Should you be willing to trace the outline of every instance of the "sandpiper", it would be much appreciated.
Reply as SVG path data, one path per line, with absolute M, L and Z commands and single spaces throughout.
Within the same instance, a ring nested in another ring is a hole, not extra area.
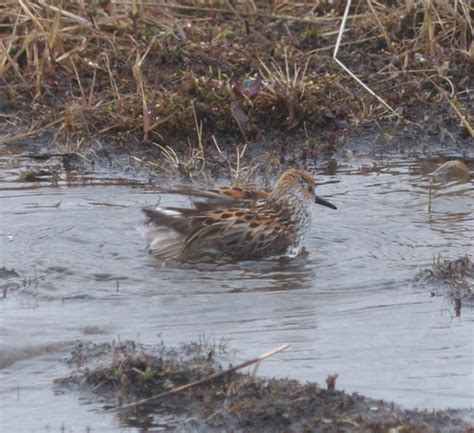
M 334 205 L 315 194 L 315 183 L 308 172 L 297 169 L 289 169 L 282 174 L 271 191 L 266 191 L 232 186 L 208 190 L 194 190 L 186 187 L 167 191 L 192 196 L 195 200 L 193 208 L 161 207 L 142 209 L 149 219 L 148 224 L 153 227 L 148 236 L 150 252 L 160 260 L 196 260 L 200 257 L 225 256 L 236 259 L 251 259 L 282 256 L 295 257 L 302 251 L 305 237 L 311 222 L 311 206 L 313 202 L 336 210 Z

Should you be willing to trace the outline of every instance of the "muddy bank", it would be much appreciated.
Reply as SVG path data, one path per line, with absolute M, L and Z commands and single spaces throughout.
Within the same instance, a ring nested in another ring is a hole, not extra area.
M 49 133 L 42 136 L 40 140 L 23 140 L 13 145 L 0 146 L 0 155 L 3 159 L 5 166 L 22 164 L 22 168 L 17 181 L 31 183 L 38 187 L 60 185 L 65 180 L 68 185 L 86 184 L 92 182 L 94 178 L 101 178 L 100 184 L 129 184 L 144 185 L 148 183 L 150 188 L 166 189 L 180 182 L 194 182 L 199 185 L 230 184 L 256 184 L 263 179 L 267 188 L 271 186 L 271 180 L 287 168 L 296 166 L 321 175 L 334 175 L 340 167 L 350 164 L 364 164 L 369 159 L 379 161 L 403 158 L 419 158 L 422 169 L 420 174 L 427 177 L 447 160 L 461 160 L 467 164 L 466 180 L 448 174 L 442 183 L 458 180 L 469 181 L 469 168 L 474 160 L 474 147 L 463 147 L 454 142 L 444 143 L 429 141 L 425 138 L 417 140 L 392 127 L 393 134 L 389 139 L 372 127 L 349 132 L 330 152 L 315 146 L 301 146 L 294 135 L 285 137 L 276 135 L 271 139 L 225 149 L 210 147 L 203 150 L 202 157 L 191 156 L 184 160 L 181 154 L 163 153 L 162 149 L 155 146 L 130 145 L 125 149 L 112 148 L 106 144 L 97 141 L 82 153 L 58 151 L 50 148 Z M 434 178 L 433 193 L 440 185 L 439 179 Z M 376 171 L 379 163 L 375 162 L 373 167 Z M 105 177 L 110 177 L 109 183 Z
M 229 360 L 226 344 L 192 343 L 173 349 L 163 346 L 145 347 L 131 341 L 99 344 L 78 343 L 67 362 L 75 369 L 71 374 L 56 380 L 56 386 L 92 391 L 104 409 L 115 409 L 128 402 L 161 394 L 161 398 L 132 409 L 122 409 L 117 412 L 123 426 L 134 426 L 148 429 L 158 426 L 166 413 L 175 417 L 168 431 L 297 432 L 306 431 L 343 432 L 469 432 L 473 427 L 460 418 L 467 414 L 456 410 L 436 411 L 406 411 L 391 402 L 370 399 L 356 393 L 350 395 L 337 389 L 337 375 L 327 377 L 325 388 L 313 383 L 304 384 L 290 379 L 264 379 L 251 374 L 232 372 L 180 392 L 173 392 L 176 388 L 225 371 L 232 366 L 223 363 Z
M 407 149 L 437 145 L 455 147 L 459 154 L 468 149 L 472 136 L 472 94 L 472 39 L 467 5 L 461 0 L 453 7 L 447 3 L 391 2 L 387 4 L 356 3 L 350 8 L 338 58 L 378 96 L 379 100 L 362 88 L 332 57 L 345 7 L 344 2 L 277 6 L 262 2 L 199 6 L 189 2 L 117 4 L 113 2 L 89 3 L 70 1 L 48 3 L 31 0 L 25 2 L 7 1 L 0 11 L 1 32 L 6 45 L 6 56 L 1 66 L 1 118 L 4 143 L 22 146 L 46 133 L 41 146 L 57 153 L 78 153 L 91 159 L 104 154 L 128 153 L 160 170 L 172 168 L 182 174 L 199 172 L 209 165 L 226 166 L 247 146 L 247 154 L 261 146 L 281 150 L 277 158 L 295 150 L 299 162 L 333 153 L 355 142 L 365 143 L 369 147 Z

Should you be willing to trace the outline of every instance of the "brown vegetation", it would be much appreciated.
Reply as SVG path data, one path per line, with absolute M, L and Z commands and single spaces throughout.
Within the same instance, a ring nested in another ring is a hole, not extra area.
M 467 255 L 451 260 L 445 258 L 440 255 L 433 260 L 432 267 L 421 271 L 416 275 L 413 281 L 416 286 L 430 289 L 431 296 L 448 296 L 452 302 L 454 307 L 454 314 L 460 317 L 463 304 L 467 304 L 472 307 L 474 303 L 474 264 L 471 258 Z
M 391 119 L 440 133 L 472 135 L 469 85 L 472 89 L 472 64 L 473 60 L 472 27 L 468 2 L 399 0 L 380 2 L 369 0 L 353 0 L 337 58 L 397 112 L 392 112 L 361 87 L 332 57 L 346 2 L 341 0 L 294 3 L 253 1 L 232 2 L 228 0 L 191 1 L 75 0 L 6 0 L 0 8 L 0 68 L 3 114 L 10 133 L 5 142 L 9 143 L 47 131 L 53 132 L 53 139 L 64 151 L 81 152 L 93 138 L 120 145 L 134 143 L 157 144 L 174 159 L 173 153 L 192 148 L 195 155 L 204 146 L 218 146 L 215 141 L 247 142 L 264 137 L 269 131 L 300 132 L 302 137 L 309 136 L 311 131 L 337 131 Z

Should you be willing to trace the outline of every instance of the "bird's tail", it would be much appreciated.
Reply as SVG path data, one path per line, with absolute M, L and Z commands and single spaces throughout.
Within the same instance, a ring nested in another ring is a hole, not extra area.
M 143 211 L 148 218 L 148 223 L 151 228 L 146 236 L 149 250 L 152 255 L 161 260 L 177 259 L 181 256 L 186 238 L 191 229 L 191 224 L 186 215 L 176 209 L 167 209 L 158 207 L 156 208 L 143 208 Z

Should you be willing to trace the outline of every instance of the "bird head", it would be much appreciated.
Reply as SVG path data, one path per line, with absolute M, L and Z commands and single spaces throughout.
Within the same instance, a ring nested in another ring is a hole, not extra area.
M 316 186 L 315 182 L 309 173 L 303 170 L 295 169 L 289 169 L 282 174 L 275 185 L 270 196 L 273 199 L 278 201 L 282 199 L 298 197 L 299 199 L 309 203 L 310 201 L 333 209 L 337 209 L 336 206 L 316 194 L 315 191 Z

